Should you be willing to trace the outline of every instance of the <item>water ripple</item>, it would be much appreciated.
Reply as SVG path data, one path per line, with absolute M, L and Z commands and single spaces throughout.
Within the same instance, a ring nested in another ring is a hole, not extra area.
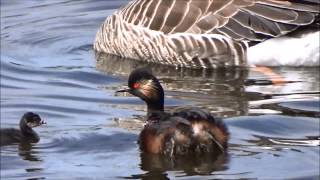
M 277 177 L 281 179 L 300 178 L 313 178 L 319 176 L 319 119 L 313 117 L 319 117 L 319 70 L 315 68 L 273 68 L 276 72 L 292 83 L 286 83 L 280 86 L 264 84 L 246 84 L 247 80 L 266 82 L 267 77 L 249 69 L 237 68 L 210 70 L 199 70 L 168 67 L 124 59 L 113 56 L 94 53 L 92 43 L 98 28 L 107 16 L 128 0 L 45 0 L 39 1 L 1 0 L 1 127 L 18 127 L 19 120 L 25 111 L 36 111 L 49 124 L 36 130 L 42 138 L 38 144 L 1 147 L 1 170 L 1 179 L 21 179 L 32 178 L 63 179 L 67 177 L 71 179 L 158 178 L 244 179 Z M 141 100 L 135 97 L 114 94 L 115 90 L 127 85 L 126 78 L 132 70 L 146 65 L 159 77 L 166 91 L 166 109 L 170 110 L 177 106 L 198 106 L 212 111 L 215 115 L 227 117 L 240 116 L 225 120 L 231 132 L 230 147 L 230 162 L 223 157 L 218 163 L 201 163 L 192 168 L 191 164 L 198 161 L 177 164 L 153 157 L 146 157 L 139 152 L 136 142 L 138 138 L 137 134 L 142 127 L 145 113 L 145 105 Z M 265 115 L 267 111 L 276 113 L 279 115 Z M 132 120 L 139 114 L 138 121 Z
M 45 149 L 49 150 L 52 149 L 56 153 L 74 153 L 78 152 L 78 153 L 82 152 L 91 153 L 97 153 L 118 152 L 125 151 L 132 148 L 135 148 L 136 144 L 137 135 L 133 134 L 123 133 L 117 132 L 110 135 L 102 134 L 82 134 L 77 137 L 72 137 L 56 139 L 49 143 L 41 145 L 40 149 Z

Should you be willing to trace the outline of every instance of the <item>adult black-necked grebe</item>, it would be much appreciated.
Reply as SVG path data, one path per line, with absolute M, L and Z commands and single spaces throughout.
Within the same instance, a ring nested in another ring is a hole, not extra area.
M 127 89 L 116 91 L 119 92 L 127 92 L 140 98 L 146 102 L 147 106 L 147 122 L 140 134 L 139 140 L 140 148 L 143 152 L 158 154 L 163 154 L 172 156 L 177 155 L 183 155 L 191 153 L 220 152 L 224 152 L 227 147 L 227 143 L 229 136 L 229 134 L 226 126 L 221 119 L 215 118 L 207 111 L 197 108 L 183 108 L 177 109 L 172 113 L 164 112 L 164 91 L 158 79 L 149 72 L 145 67 L 134 71 L 130 74 L 128 82 L 129 89 Z
M 38 135 L 32 128 L 35 127 L 39 126 L 46 123 L 40 118 L 40 116 L 39 115 L 32 112 L 26 112 L 22 117 L 19 124 L 20 128 L 20 130 L 12 128 L 8 128 L 2 129 L 0 131 L 0 135 L 1 145 L 7 145 L 15 143 L 26 142 L 33 143 L 37 143 L 40 139 Z

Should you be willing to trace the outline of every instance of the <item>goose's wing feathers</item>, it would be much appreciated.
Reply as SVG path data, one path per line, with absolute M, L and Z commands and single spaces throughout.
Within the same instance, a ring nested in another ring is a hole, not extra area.
M 290 0 L 286 1 L 282 0 L 148 0 L 134 0 L 120 11 L 126 21 L 133 24 L 164 32 L 166 34 L 172 34 L 182 32 L 187 32 L 197 34 L 222 34 L 237 40 L 260 41 L 270 37 L 278 36 L 294 30 L 299 26 L 309 24 L 313 22 L 317 13 L 319 13 L 320 0 Z
M 98 31 L 94 45 L 95 50 L 125 57 L 175 66 L 211 68 L 221 66 L 237 66 L 246 65 L 246 51 L 248 46 L 272 37 L 276 37 L 285 34 L 294 30 L 300 26 L 311 24 L 318 18 L 320 4 L 320 0 L 132 0 L 125 6 L 108 18 Z

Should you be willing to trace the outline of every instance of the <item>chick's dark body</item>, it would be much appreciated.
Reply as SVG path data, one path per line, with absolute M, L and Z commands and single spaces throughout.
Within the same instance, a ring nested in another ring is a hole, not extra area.
M 6 128 L 0 129 L 0 140 L 1 146 L 5 145 L 9 145 L 11 144 L 24 142 L 27 143 L 37 143 L 40 139 L 38 135 L 32 128 L 35 127 L 39 126 L 45 123 L 46 122 L 42 121 L 39 115 L 31 112 L 26 112 L 22 117 L 19 124 L 20 129 L 8 128 Z

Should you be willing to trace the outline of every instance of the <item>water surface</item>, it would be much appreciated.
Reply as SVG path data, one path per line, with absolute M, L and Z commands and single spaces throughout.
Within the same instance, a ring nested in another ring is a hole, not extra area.
M 230 147 L 228 153 L 208 162 L 204 159 L 192 159 L 173 163 L 161 157 L 149 157 L 140 153 L 136 141 L 142 126 L 145 107 L 142 101 L 128 95 L 115 95 L 115 90 L 125 86 L 127 76 L 132 70 L 145 64 L 112 56 L 93 53 L 92 44 L 96 31 L 105 18 L 128 1 L 112 0 L 81 0 L 77 1 L 59 0 L 51 1 L 25 0 L 1 0 L 1 127 L 16 127 L 22 114 L 27 111 L 37 112 L 47 121 L 48 125 L 36 129 L 42 138 L 38 144 L 19 144 L 1 147 L 1 178 L 6 179 L 119 179 L 146 179 L 150 178 L 161 179 L 233 179 L 246 178 L 277 179 L 290 178 L 315 179 L 319 178 L 320 159 L 319 152 L 319 120 L 320 114 L 319 105 L 319 82 L 320 76 L 318 68 L 275 68 L 273 70 L 292 82 L 280 85 L 262 84 L 269 78 L 262 74 L 251 70 L 239 68 L 211 70 L 197 70 L 183 69 L 147 64 L 160 79 L 166 90 L 166 110 L 178 106 L 198 106 L 208 109 L 217 116 L 224 117 L 231 133 Z

